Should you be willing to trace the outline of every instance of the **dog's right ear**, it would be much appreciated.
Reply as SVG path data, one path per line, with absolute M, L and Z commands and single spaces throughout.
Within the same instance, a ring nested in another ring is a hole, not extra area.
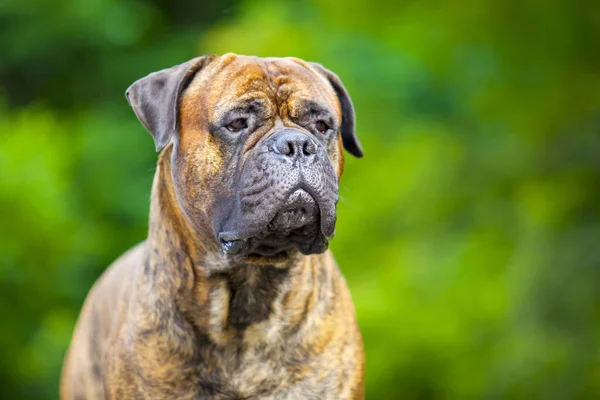
M 202 56 L 173 67 L 152 73 L 147 76 L 136 81 L 126 90 L 126 96 L 136 115 L 143 125 L 152 135 L 155 141 L 156 151 L 160 151 L 168 145 L 174 135 L 178 133 L 179 100 L 183 91 L 198 71 L 202 69 L 215 56 Z

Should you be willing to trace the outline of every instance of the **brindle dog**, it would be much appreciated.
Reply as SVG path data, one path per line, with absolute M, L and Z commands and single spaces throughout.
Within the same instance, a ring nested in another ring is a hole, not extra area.
M 263 58 L 231 55 L 201 57 L 140 79 L 127 90 L 127 97 L 141 123 L 152 133 L 160 155 L 152 190 L 148 239 L 119 258 L 94 285 L 83 307 L 63 369 L 61 399 L 363 399 L 364 356 L 362 343 L 349 290 L 327 246 L 334 233 L 339 180 L 343 169 L 343 148 L 360 158 L 362 149 L 355 135 L 354 112 L 350 98 L 337 76 L 319 65 L 292 58 Z

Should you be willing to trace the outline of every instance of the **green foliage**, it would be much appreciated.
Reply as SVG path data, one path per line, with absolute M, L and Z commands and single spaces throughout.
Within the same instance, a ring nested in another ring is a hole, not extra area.
M 599 9 L 593 1 L 409 1 L 384 4 L 354 0 L 316 0 L 312 2 L 243 1 L 239 4 L 198 2 L 181 3 L 97 0 L 87 2 L 7 1 L 0 8 L 0 75 L 4 100 L 0 105 L 0 349 L 0 385 L 6 398 L 53 399 L 56 395 L 61 362 L 80 306 L 93 281 L 116 256 L 145 237 L 149 193 L 155 159 L 152 141 L 127 106 L 122 93 L 131 82 L 149 72 L 179 63 L 199 54 L 234 52 L 267 56 L 294 56 L 320 62 L 339 74 L 354 99 L 365 158 L 357 161 L 349 156 L 341 188 L 337 236 L 331 245 L 353 293 L 367 352 L 367 395 L 368 399 L 600 398 L 600 208 L 600 94 Z

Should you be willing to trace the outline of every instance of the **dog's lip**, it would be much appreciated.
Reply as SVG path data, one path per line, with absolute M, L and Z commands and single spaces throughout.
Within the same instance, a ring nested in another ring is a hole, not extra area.
M 260 235 L 264 229 L 259 230 L 253 231 L 236 230 L 220 232 L 217 236 L 222 250 L 225 254 L 236 255 L 251 250 L 250 240 Z M 300 206 L 303 210 L 306 205 L 314 204 L 317 208 L 317 212 L 320 212 L 317 200 L 309 191 L 301 186 L 290 192 L 288 197 L 279 210 L 265 226 L 269 226 L 282 212 L 288 212 L 296 208 L 298 204 L 305 202 L 305 204 Z
M 305 202 L 309 203 L 316 204 L 317 202 L 314 196 L 308 191 L 301 187 L 290 193 L 290 194 L 281 208 L 278 212 L 287 211 L 294 208 L 298 203 Z
M 234 230 L 232 231 L 223 231 L 218 234 L 218 238 L 221 243 L 225 242 L 229 242 L 247 240 L 260 234 L 260 231 L 255 231 Z M 284 212 L 293 209 L 294 202 L 293 201 L 294 198 L 303 197 L 304 201 L 308 195 L 312 202 L 317 203 L 315 197 L 308 191 L 301 187 L 300 187 L 290 193 L 288 197 L 280 209 L 269 222 L 267 226 L 275 219 L 280 212 Z
M 242 232 L 230 231 L 228 232 L 223 232 L 219 233 L 218 237 L 221 242 L 229 242 L 242 240 L 246 240 L 254 236 L 250 233 L 248 232 L 246 233 Z
M 244 234 L 240 232 L 222 232 L 218 234 L 218 238 L 220 243 L 221 249 L 225 254 L 234 255 L 240 253 L 245 250 L 248 246 L 248 241 L 253 235 L 248 234 Z

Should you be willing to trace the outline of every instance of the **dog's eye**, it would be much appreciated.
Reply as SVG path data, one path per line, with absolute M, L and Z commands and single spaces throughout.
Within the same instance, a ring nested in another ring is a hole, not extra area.
M 238 132 L 248 127 L 246 118 L 239 118 L 235 120 L 226 125 L 226 128 L 231 132 Z
M 323 121 L 320 120 L 315 123 L 315 128 L 321 133 L 325 133 L 329 130 L 329 126 Z

